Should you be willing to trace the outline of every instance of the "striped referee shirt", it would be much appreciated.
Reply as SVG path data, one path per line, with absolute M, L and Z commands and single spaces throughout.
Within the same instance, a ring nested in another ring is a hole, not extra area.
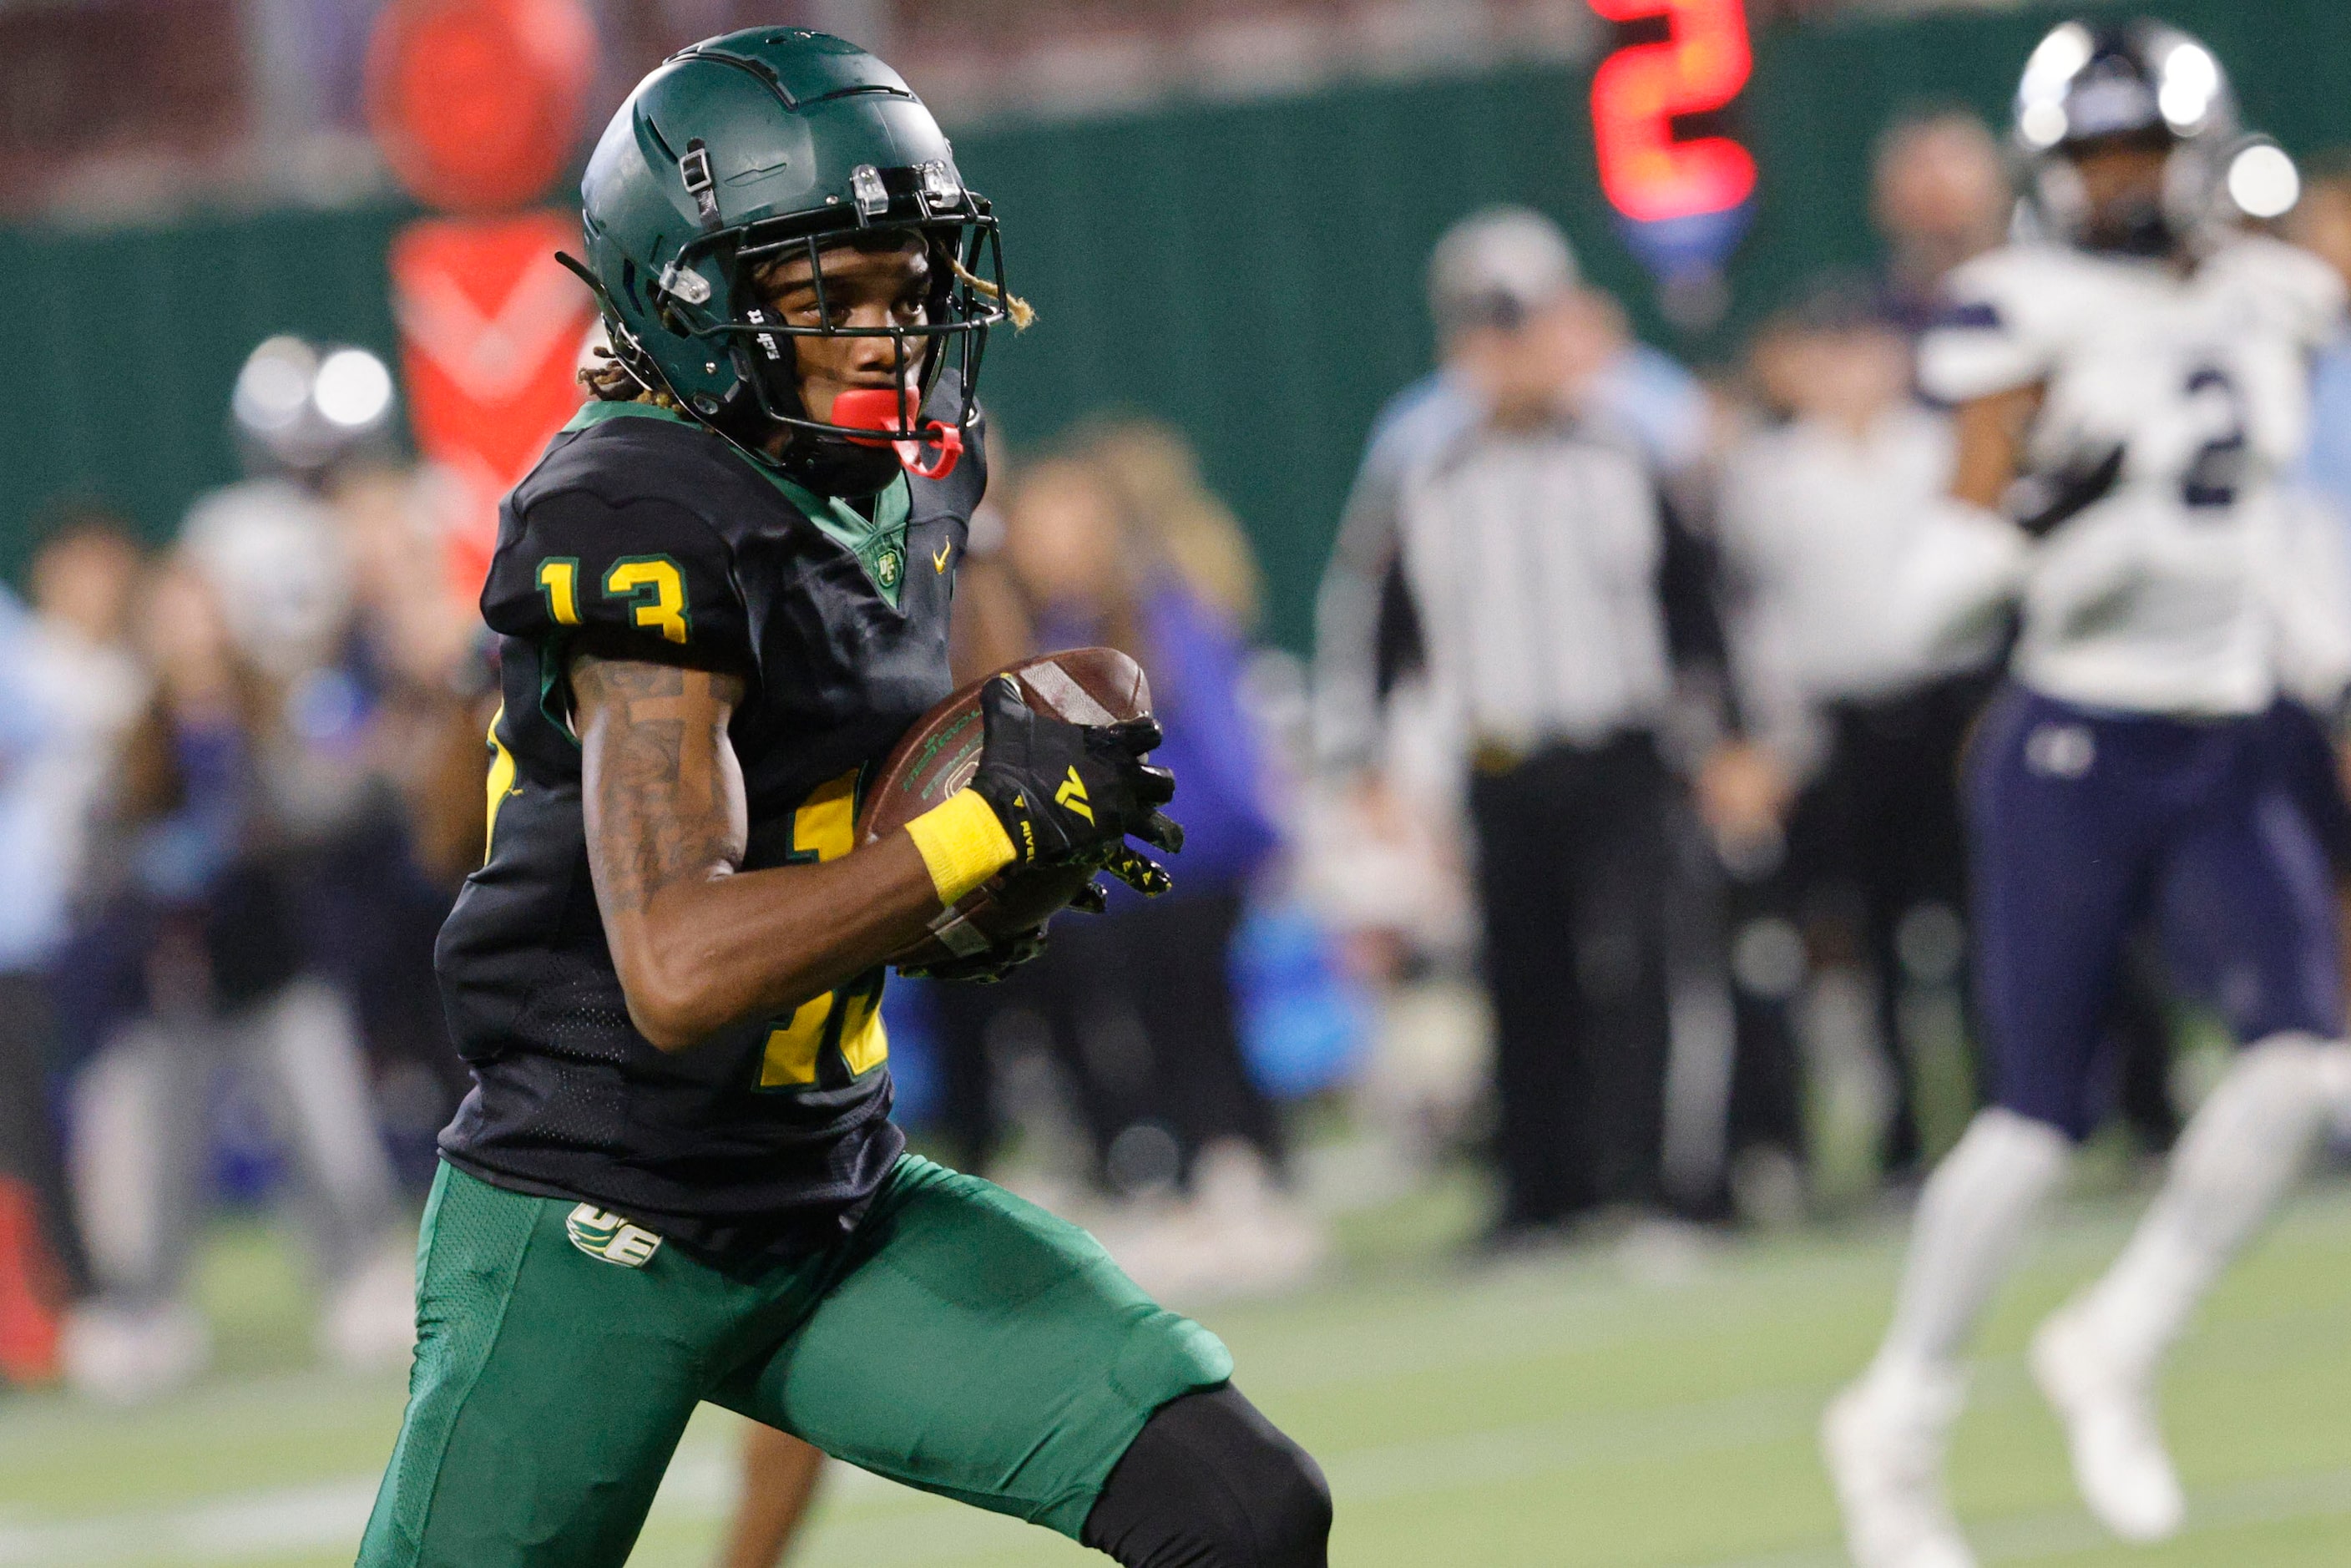
M 1314 737 L 1321 764 L 1338 770 L 1368 765 L 1379 755 L 1384 698 L 1403 674 L 1424 671 L 1467 742 L 1520 751 L 1555 740 L 1588 746 L 1623 730 L 1652 727 L 1662 716 L 1677 666 L 1706 666 L 1718 691 L 1726 662 L 1710 553 L 1679 527 L 1657 484 L 1656 460 L 1639 422 L 1614 411 L 1599 420 L 1518 434 L 1484 428 L 1474 400 L 1442 374 L 1401 393 L 1383 414 L 1349 502 L 1318 604 Z
M 1667 530 L 1658 492 L 1644 461 L 1630 445 L 1563 426 L 1525 433 L 1475 429 L 1444 449 L 1407 482 L 1400 507 L 1400 561 L 1433 685 L 1465 740 L 1520 754 L 1557 741 L 1586 747 L 1660 724 L 1674 691 L 1673 660 L 1659 580 L 1666 562 Z

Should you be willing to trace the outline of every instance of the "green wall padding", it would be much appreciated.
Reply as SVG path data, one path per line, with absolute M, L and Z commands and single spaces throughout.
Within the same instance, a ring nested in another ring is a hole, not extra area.
M 956 138 L 966 175 L 998 204 L 1015 287 L 1040 308 L 1040 326 L 990 348 L 985 391 L 1017 453 L 1106 408 L 1152 412 L 1181 424 L 1257 540 L 1268 571 L 1270 636 L 1301 650 L 1311 637 L 1312 591 L 1365 430 L 1380 402 L 1427 366 L 1430 347 L 1422 291 L 1426 254 L 1446 224 L 1479 204 L 1520 201 L 1553 214 L 1573 235 L 1591 277 L 1626 298 L 1645 335 L 1701 363 L 1728 358 L 1744 329 L 1815 269 L 1869 262 L 1865 175 L 1876 135 L 1902 107 L 1922 100 L 1968 102 L 2000 122 L 2025 52 L 2064 8 L 1772 29 L 1760 37 L 1743 128 L 1764 172 L 1758 219 L 1731 268 L 1731 316 L 1701 340 L 1678 339 L 1655 314 L 1648 280 L 1617 239 L 1593 175 L 1581 70 L 1528 66 L 1473 77 L 1352 86 L 1285 100 L 1179 106 L 1081 122 L 969 128 Z M 383 253 L 403 210 L 224 217 L 167 229 L 85 235 L 0 229 L 0 277 L 13 285 L 0 333 L 11 366 L 0 392 L 0 573 L 18 573 L 43 507 L 84 495 L 124 507 L 152 537 L 166 538 L 190 498 L 236 472 L 225 425 L 226 395 L 241 356 L 265 334 L 287 329 L 392 350 Z M 2351 99 L 2329 85 L 2351 78 L 2351 8 L 2335 0 L 2178 0 L 2143 7 L 2200 32 L 2232 68 L 2250 121 L 2304 153 L 2351 139 Z

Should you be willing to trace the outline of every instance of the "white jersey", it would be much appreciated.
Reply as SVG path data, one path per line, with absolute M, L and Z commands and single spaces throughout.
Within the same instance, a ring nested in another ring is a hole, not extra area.
M 2266 237 L 2233 236 L 2187 276 L 2158 261 L 2095 256 L 2048 245 L 2011 246 L 1962 267 L 1951 278 L 1954 310 L 1921 344 L 1919 377 L 1928 392 L 1954 404 L 2039 382 L 2047 392 L 2025 444 L 2026 471 L 2045 476 L 2123 447 L 2126 458 L 2116 487 L 2036 547 L 2025 573 L 2016 675 L 2032 689 L 2088 706 L 2188 715 L 2244 714 L 2266 707 L 2277 691 L 2275 619 L 2268 596 L 2280 524 L 2275 478 L 2306 444 L 2308 356 L 2337 329 L 2345 287 L 2334 270 L 2307 254 Z
M 1750 434 L 1727 459 L 1716 520 L 1727 563 L 1742 589 L 1741 642 L 1760 645 L 1752 656 L 1769 661 L 1799 700 L 1813 704 L 1884 696 L 1988 660 L 1994 650 L 1988 637 L 1925 655 L 1907 645 L 1907 629 L 1895 625 L 1886 585 L 1899 567 L 1930 503 L 1949 486 L 1952 445 L 1949 420 L 1907 402 L 1881 414 L 1859 438 L 1821 422 L 1802 420 Z

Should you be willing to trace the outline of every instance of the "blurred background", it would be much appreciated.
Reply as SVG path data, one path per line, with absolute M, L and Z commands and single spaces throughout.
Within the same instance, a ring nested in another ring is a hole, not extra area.
M 1325 1461 L 1340 1503 L 1334 1562 L 1805 1567 L 1841 1562 L 1813 1423 L 1883 1318 L 1915 1184 L 1978 1105 L 1954 763 L 1999 649 L 1911 664 L 1874 626 L 1876 570 L 1949 462 L 1945 416 L 1913 394 L 1909 355 L 1945 273 L 2008 233 L 2008 104 L 2024 57 L 2064 9 L 1971 0 L 0 0 L 0 1564 L 348 1563 L 399 1417 L 416 1210 L 465 1076 L 443 1033 L 431 945 L 480 843 L 490 669 L 474 604 L 500 497 L 577 404 L 591 311 L 550 252 L 577 241 L 572 186 L 594 134 L 643 71 L 700 37 L 774 21 L 832 30 L 883 54 L 935 108 L 1005 225 L 1008 274 L 1040 320 L 989 353 L 983 392 L 1002 449 L 959 603 L 959 656 L 974 673 L 1035 647 L 1116 642 L 1150 670 L 1194 839 L 1166 902 L 1059 922 L 1049 956 L 1002 988 L 892 987 L 890 1056 L 915 1144 L 1092 1225 L 1141 1281 L 1225 1334 L 1256 1400 Z M 2134 1562 L 2314 1563 L 2351 1561 L 2351 1193 L 2330 1173 L 2223 1290 L 2171 1379 L 2169 1409 L 2197 1511 L 2186 1537 Z M 2025 1324 L 2104 1260 L 2226 1046 L 2148 952 L 2111 1019 L 2115 1114 L 1996 1328 L 1956 1461 L 1959 1501 L 1992 1561 L 2124 1562 L 2080 1511 L 2017 1354 Z M 2351 267 L 2351 10 L 2327 0 L 2181 0 L 2137 7 L 2199 34 L 2302 173 L 2231 186 L 2245 216 Z M 1562 561 L 1458 497 L 1459 550 L 1431 567 L 1405 476 L 1481 399 L 1570 409 L 1615 455 L 1569 478 L 1600 551 Z M 857 1476 L 831 1477 L 796 1563 L 1075 1561 L 1075 1547 Z M 713 1563 L 735 1493 L 739 1422 L 711 1414 L 689 1437 L 636 1562 Z M 2319 366 L 2319 423 L 2296 486 L 2330 526 L 2351 528 L 2351 348 Z

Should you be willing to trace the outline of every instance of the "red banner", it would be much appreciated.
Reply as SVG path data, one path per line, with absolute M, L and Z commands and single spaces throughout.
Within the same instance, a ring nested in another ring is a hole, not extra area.
M 390 267 L 413 430 L 421 454 L 446 470 L 463 490 L 462 515 L 453 521 L 450 557 L 452 585 L 468 598 L 477 595 L 495 543 L 496 506 L 583 400 L 575 378 L 580 350 L 595 318 L 591 295 L 551 257 L 555 249 L 579 245 L 577 217 L 561 212 L 536 211 L 498 217 L 423 219 L 408 226 L 393 241 Z

